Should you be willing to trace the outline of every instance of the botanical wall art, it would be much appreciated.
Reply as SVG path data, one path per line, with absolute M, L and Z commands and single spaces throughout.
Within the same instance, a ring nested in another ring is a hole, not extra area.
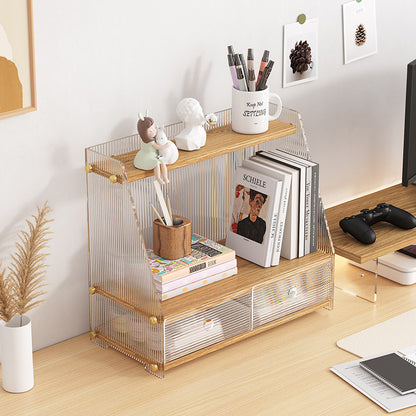
M 375 0 L 363 0 L 359 2 L 355 0 L 350 2 L 343 4 L 343 22 L 344 44 L 344 65 L 377 53 L 377 34 L 376 27 Z
M 317 79 L 318 75 L 318 19 L 308 19 L 302 24 L 298 22 L 290 24 L 284 25 L 284 43 L 283 76 L 283 88 Z
M 36 99 L 33 42 L 32 11 L 32 0 L 0 0 L 0 118 L 8 117 L 31 111 L 36 110 Z

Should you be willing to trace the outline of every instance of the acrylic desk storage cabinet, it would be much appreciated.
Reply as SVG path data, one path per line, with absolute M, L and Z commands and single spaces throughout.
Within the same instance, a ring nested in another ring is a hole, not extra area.
M 277 267 L 263 268 L 238 257 L 237 275 L 162 302 L 158 298 L 146 257 L 146 248 L 152 247 L 152 224 L 155 217 L 150 205 L 158 206 L 153 188 L 153 172 L 134 169 L 133 159 L 140 146 L 140 136 L 134 135 L 86 149 L 89 244 L 90 336 L 94 342 L 103 347 L 112 347 L 135 359 L 156 376 L 163 377 L 166 370 L 323 307 L 332 308 L 334 286 L 333 282 L 334 254 L 321 199 L 319 213 L 318 251 L 303 257 L 289 261 L 282 259 Z M 309 152 L 299 113 L 284 108 L 279 120 L 271 122 L 268 132 L 257 135 L 243 135 L 232 132 L 230 125 L 231 110 L 219 111 L 217 127 L 208 129 L 206 145 L 199 150 L 190 152 L 180 151 L 179 159 L 174 165 L 168 166 L 170 182 L 168 189 L 173 212 L 192 220 L 192 231 L 215 241 L 225 240 L 235 167 L 257 151 L 277 148 L 308 158 Z M 182 122 L 166 127 L 168 137 L 173 138 L 183 127 Z

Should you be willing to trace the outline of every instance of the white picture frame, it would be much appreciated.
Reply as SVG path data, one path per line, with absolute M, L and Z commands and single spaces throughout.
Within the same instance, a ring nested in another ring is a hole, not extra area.
M 368 57 L 377 53 L 377 41 L 376 18 L 376 9 L 375 0 L 363 0 L 359 2 L 355 0 L 342 4 L 343 16 L 343 32 L 344 54 L 344 64 L 348 64 L 364 58 Z M 365 42 L 357 44 L 356 33 L 361 24 L 361 32 L 365 34 Z
M 318 79 L 318 18 L 308 19 L 303 24 L 297 23 L 299 22 L 284 25 L 284 46 L 283 51 L 284 55 L 283 60 L 283 86 L 284 88 L 311 81 Z M 312 64 L 310 68 L 301 74 L 297 72 L 293 73 L 293 70 L 290 65 L 290 58 L 291 50 L 295 48 L 296 42 L 304 41 L 306 40 L 311 48 L 311 55 Z

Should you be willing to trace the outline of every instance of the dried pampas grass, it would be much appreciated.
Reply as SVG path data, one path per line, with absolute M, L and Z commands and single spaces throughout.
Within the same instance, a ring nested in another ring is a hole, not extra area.
M 48 236 L 50 233 L 48 224 L 53 220 L 47 219 L 47 215 L 52 212 L 47 201 L 42 208 L 37 207 L 38 212 L 37 215 L 33 215 L 33 221 L 26 220 L 29 231 L 21 231 L 19 235 L 19 242 L 16 243 L 16 252 L 10 257 L 12 258 L 8 276 L 4 269 L 0 269 L 0 318 L 7 322 L 16 314 L 21 315 L 21 321 L 23 315 L 37 306 L 45 300 L 38 298 L 47 293 L 41 289 L 45 286 L 46 258 L 48 254 L 44 252 L 49 240 Z
M 8 276 L 6 276 L 6 272 L 4 268 L 3 269 L 0 262 L 0 319 L 8 323 L 16 313 L 15 299 L 14 294 L 14 288 Z

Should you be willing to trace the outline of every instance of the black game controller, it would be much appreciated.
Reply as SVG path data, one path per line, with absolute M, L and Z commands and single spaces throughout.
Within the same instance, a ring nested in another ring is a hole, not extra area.
M 390 223 L 403 229 L 411 229 L 416 227 L 416 219 L 413 215 L 406 211 L 385 203 L 377 204 L 377 207 L 371 210 L 367 209 L 361 210 L 361 214 L 356 215 L 342 219 L 339 223 L 340 226 L 344 232 L 349 233 L 359 241 L 365 244 L 371 244 L 375 242 L 376 238 L 376 233 L 369 227 L 372 225 L 380 221 L 385 221 Z

